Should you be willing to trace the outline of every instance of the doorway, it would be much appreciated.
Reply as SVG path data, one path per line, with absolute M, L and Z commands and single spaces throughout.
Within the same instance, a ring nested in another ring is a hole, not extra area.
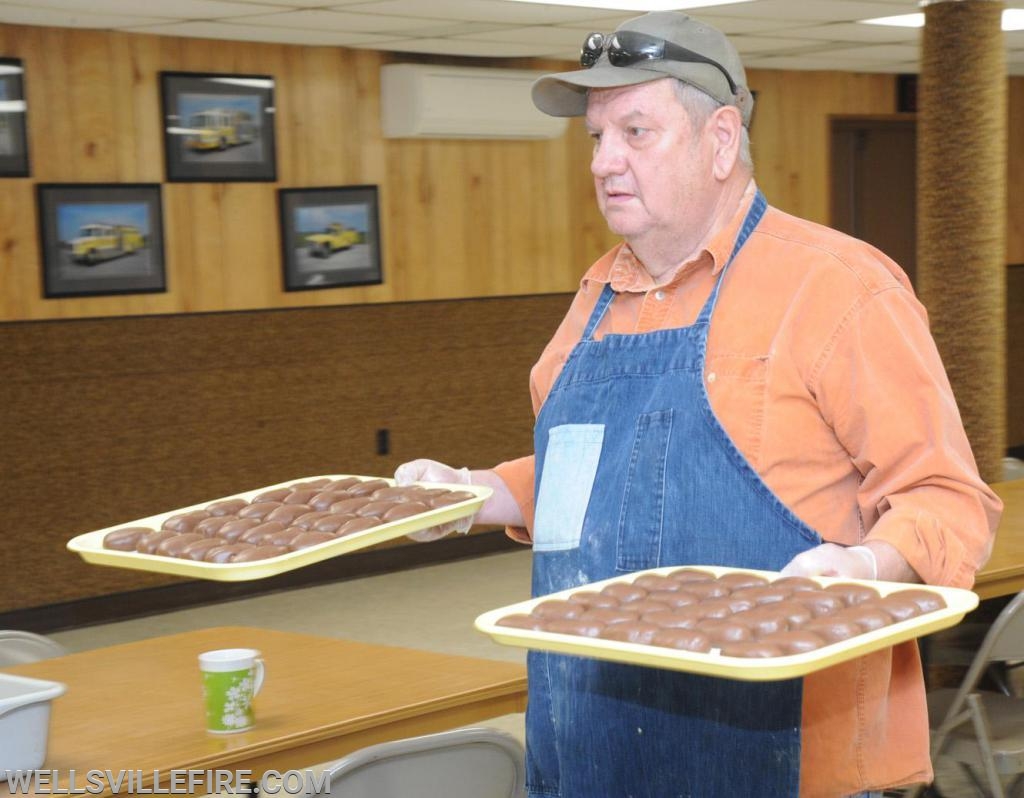
M 833 227 L 872 244 L 898 263 L 914 284 L 916 271 L 916 123 L 913 113 L 884 116 L 852 117 L 833 117 L 831 121 L 831 218 Z

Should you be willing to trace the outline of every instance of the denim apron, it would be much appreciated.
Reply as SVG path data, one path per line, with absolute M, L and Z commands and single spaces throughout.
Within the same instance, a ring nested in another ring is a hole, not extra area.
M 728 263 L 693 326 L 640 334 L 592 336 L 615 293 L 606 285 L 580 340 L 572 351 L 539 414 L 535 429 L 536 463 L 533 594 L 537 596 L 644 569 L 672 565 L 716 565 L 778 571 L 794 556 L 822 540 L 773 494 L 735 446 L 712 412 L 703 380 L 709 325 Z M 798 796 L 802 683 L 798 678 L 779 682 L 746 682 L 533 651 L 528 654 L 527 788 L 533 798 L 722 798 Z M 759 191 L 736 240 L 730 264 L 762 217 L 767 203 Z

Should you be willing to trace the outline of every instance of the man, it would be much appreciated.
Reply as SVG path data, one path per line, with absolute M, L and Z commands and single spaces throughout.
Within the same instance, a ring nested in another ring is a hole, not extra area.
M 747 131 L 753 104 L 739 56 L 721 33 L 679 12 L 633 18 L 608 37 L 593 33 L 585 42 L 580 70 L 543 77 L 533 88 L 534 103 L 549 115 L 583 115 L 594 144 L 592 166 L 599 205 L 611 229 L 625 240 L 590 267 L 564 320 L 530 375 L 536 422 L 535 455 L 472 474 L 423 459 L 399 467 L 396 479 L 487 484 L 495 491 L 475 520 L 509 525 L 511 535 L 533 544 L 535 596 L 642 569 L 675 564 L 703 564 L 968 587 L 988 555 L 1001 504 L 979 477 L 925 315 L 901 270 L 883 254 L 861 242 L 769 207 L 753 182 Z M 910 642 L 795 680 L 752 684 L 531 651 L 527 723 L 529 795 L 580 798 L 636 796 L 847 796 L 931 779 L 927 720 L 918 648 Z

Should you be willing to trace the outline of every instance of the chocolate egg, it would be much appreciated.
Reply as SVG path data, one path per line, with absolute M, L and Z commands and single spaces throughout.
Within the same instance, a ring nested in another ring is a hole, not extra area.
M 204 510 L 196 510 L 174 515 L 164 521 L 160 528 L 177 532 L 191 532 L 198 523 L 205 519 L 210 517 L 210 514 Z
M 239 518 L 254 518 L 262 520 L 274 510 L 283 505 L 278 501 L 261 501 L 252 503 L 238 511 Z
M 922 613 L 932 612 L 933 611 L 946 608 L 947 604 L 944 598 L 936 592 L 921 588 L 894 591 L 890 596 L 898 596 L 902 599 L 908 599 L 917 604 Z
M 136 544 L 136 551 L 145 554 L 155 554 L 157 548 L 159 544 L 171 537 L 175 536 L 180 533 L 173 530 L 162 529 L 139 537 Z
M 142 536 L 154 533 L 156 531 L 150 527 L 126 527 L 106 533 L 103 538 L 103 547 L 108 549 L 122 551 L 135 551 L 138 541 Z
M 204 537 L 198 541 L 190 543 L 180 554 L 180 558 L 196 561 L 204 561 L 206 553 L 213 549 L 229 545 L 229 541 L 215 537 Z
M 230 515 L 214 515 L 199 522 L 193 529 L 193 531 L 208 537 L 216 536 L 216 533 L 224 526 L 232 521 L 237 520 L 237 516 L 228 514 Z
M 604 628 L 604 624 L 593 620 L 589 620 L 581 618 L 557 618 L 545 619 L 544 630 L 552 633 L 574 635 L 585 637 L 597 637 Z
M 342 537 L 359 532 L 365 531 L 381 524 L 381 519 L 370 516 L 366 517 L 356 517 L 349 520 L 339 527 L 335 534 L 339 537 Z
M 648 592 L 642 588 L 623 582 L 613 582 L 600 589 L 602 594 L 613 597 L 621 603 L 627 603 L 639 600 L 647 597 Z
M 330 512 L 338 514 L 344 514 L 355 513 L 361 508 L 372 502 L 368 497 L 351 497 L 336 502 L 330 506 Z
M 296 536 L 289 545 L 289 548 L 294 551 L 299 550 L 330 541 L 335 540 L 334 536 L 327 533 L 312 531 L 307 531 Z
M 249 503 L 261 503 L 271 501 L 280 503 L 285 498 L 291 494 L 292 489 L 288 487 L 283 487 L 279 488 L 269 489 L 256 494 Z
M 872 586 L 854 583 L 846 583 L 840 582 L 828 585 L 823 589 L 827 592 L 839 595 L 847 606 L 852 606 L 871 599 L 877 599 L 880 595 L 877 589 Z
M 599 637 L 605 639 L 631 643 L 646 644 L 650 643 L 658 632 L 662 630 L 658 625 L 641 621 L 630 621 L 608 625 L 599 633 Z
M 721 647 L 721 654 L 728 657 L 747 658 L 771 658 L 784 655 L 781 647 L 758 641 L 729 642 Z
M 376 491 L 389 486 L 389 483 L 381 479 L 372 479 L 359 482 L 357 485 L 349 487 L 347 491 L 351 497 L 369 496 Z
M 315 521 L 312 526 L 311 531 L 326 533 L 333 535 L 338 533 L 341 528 L 357 517 L 353 514 L 332 513 Z
M 262 519 L 258 518 L 236 518 L 222 525 L 216 532 L 216 536 L 232 542 L 236 541 L 242 534 L 253 527 L 262 523 Z
M 519 628 L 531 630 L 540 630 L 544 628 L 544 620 L 527 613 L 518 613 L 505 616 L 496 621 L 497 626 L 513 628 Z
M 780 647 L 784 655 L 797 654 L 818 649 L 827 645 L 827 641 L 819 635 L 803 630 L 789 630 L 767 635 L 760 638 L 761 642 Z
M 399 520 L 426 512 L 430 509 L 426 504 L 416 501 L 403 501 L 385 512 L 380 518 L 386 522 Z
M 676 581 L 687 583 L 690 582 L 697 582 L 714 581 L 716 578 L 713 573 L 693 568 L 682 568 L 668 573 L 668 577 Z
M 710 638 L 702 632 L 690 629 L 668 628 L 663 628 L 654 634 L 650 641 L 651 645 L 679 650 L 702 653 L 709 652 L 712 646 Z
M 288 552 L 288 548 L 283 546 L 265 545 L 249 546 L 246 551 L 240 552 L 231 557 L 230 562 L 235 563 L 241 563 L 269 559 L 273 557 L 279 556 Z
M 233 499 L 226 499 L 211 503 L 204 510 L 212 516 L 217 516 L 234 515 L 249 503 L 246 499 L 237 498 Z
M 265 521 L 272 522 L 283 522 L 286 526 L 291 524 L 299 518 L 310 513 L 311 509 L 308 505 L 300 504 L 285 504 L 276 508 L 265 517 Z
M 189 544 L 207 539 L 202 535 L 197 533 L 181 533 L 163 540 L 157 545 L 153 553 L 161 556 L 174 557 L 180 557 Z
M 234 543 L 208 549 L 204 555 L 204 561 L 220 564 L 228 563 L 237 554 L 252 547 L 248 544 L 243 544 Z
M 557 599 L 551 599 L 537 603 L 532 610 L 532 614 L 541 618 L 576 618 L 581 616 L 585 610 L 581 605 L 566 601 Z

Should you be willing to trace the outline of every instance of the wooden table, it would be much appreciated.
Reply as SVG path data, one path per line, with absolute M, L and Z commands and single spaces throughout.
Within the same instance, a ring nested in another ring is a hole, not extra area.
M 1024 589 L 1024 479 L 998 483 L 991 486 L 1004 503 L 1004 511 L 997 531 L 992 553 L 987 563 L 977 574 L 974 590 L 982 599 L 1014 594 Z
M 54 702 L 45 770 L 58 770 L 64 786 L 71 768 L 77 771 L 80 787 L 87 770 L 142 770 L 143 784 L 152 784 L 154 770 L 168 777 L 170 770 L 251 770 L 255 777 L 267 770 L 300 769 L 338 757 L 367 745 L 451 728 L 526 709 L 526 672 L 522 665 L 246 627 L 219 627 L 113 646 L 5 669 L 10 673 L 63 682 L 69 690 Z M 261 650 L 266 664 L 266 680 L 254 704 L 257 725 L 250 731 L 221 736 L 206 733 L 197 657 L 204 650 L 245 646 Z

